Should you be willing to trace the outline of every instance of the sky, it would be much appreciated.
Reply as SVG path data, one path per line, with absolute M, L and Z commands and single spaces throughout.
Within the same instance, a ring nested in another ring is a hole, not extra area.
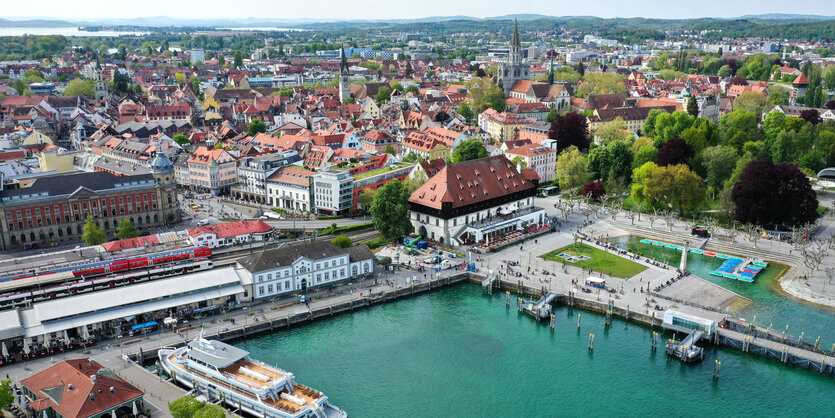
M 532 13 L 556 16 L 588 15 L 602 17 L 691 18 L 702 17 L 735 17 L 748 14 L 779 13 L 808 14 L 835 16 L 835 1 L 831 0 L 627 0 L 358 0 L 317 0 L 313 1 L 285 0 L 247 0 L 243 3 L 224 0 L 177 1 L 165 0 L 146 0 L 126 3 L 98 0 L 78 0 L 70 1 L 48 0 L 35 9 L 31 3 L 20 1 L 3 2 L 1 18 L 50 18 L 76 20 L 162 16 L 185 19 L 228 18 L 303 18 L 348 20 L 361 19 L 405 19 L 432 16 L 466 15 L 476 17 L 483 17 L 522 13 Z M 35 10 L 43 11 L 43 16 L 32 15 Z

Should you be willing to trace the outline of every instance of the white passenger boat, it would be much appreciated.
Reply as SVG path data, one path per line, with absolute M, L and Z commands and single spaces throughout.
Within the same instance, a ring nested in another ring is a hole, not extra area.
M 237 409 L 259 417 L 275 417 L 288 418 L 305 417 L 328 418 L 344 418 L 348 415 L 341 409 L 329 404 L 327 396 L 318 391 L 295 382 L 295 376 L 291 373 L 250 358 L 248 352 L 223 342 L 203 339 L 202 335 L 182 348 L 164 348 L 159 351 L 159 357 L 164 370 L 178 382 L 203 394 L 213 401 L 220 401 L 233 409 Z

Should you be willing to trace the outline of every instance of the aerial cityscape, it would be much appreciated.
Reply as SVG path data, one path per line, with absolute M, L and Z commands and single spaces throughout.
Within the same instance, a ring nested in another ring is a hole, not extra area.
M 379 1 L 282 4 L 253 0 L 245 10 L 211 0 L 203 4 L 148 2 L 124 8 L 84 0 L 68 4 L 4 5 L 0 26 L 0 385 L 0 418 L 254 417 L 258 418 L 625 416 L 833 416 L 835 387 L 835 5 L 823 1 L 663 4 L 647 1 L 554 5 L 542 1 L 391 4 Z

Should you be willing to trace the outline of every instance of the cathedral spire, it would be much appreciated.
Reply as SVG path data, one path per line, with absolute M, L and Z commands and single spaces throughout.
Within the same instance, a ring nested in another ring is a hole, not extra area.
M 511 46 L 517 46 L 517 47 L 521 45 L 518 30 L 518 20 L 515 20 L 514 29 L 513 36 L 512 34 Z

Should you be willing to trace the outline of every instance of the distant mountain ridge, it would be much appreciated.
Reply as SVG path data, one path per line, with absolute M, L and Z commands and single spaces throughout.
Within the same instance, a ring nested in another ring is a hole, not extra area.
M 204 19 L 186 19 L 161 16 L 131 18 L 63 20 L 51 18 L 29 19 L 16 20 L 7 18 L 0 18 L 0 27 L 50 27 L 95 26 L 181 27 L 244 27 L 273 26 L 277 27 L 324 24 L 344 24 L 348 25 L 367 24 L 386 24 L 390 25 L 458 21 L 471 21 L 478 22 L 516 19 L 520 21 L 551 20 L 557 21 L 615 20 L 590 16 L 554 16 L 538 14 L 508 14 L 499 16 L 481 18 L 461 15 L 447 16 L 436 16 L 408 19 L 327 19 L 305 18 L 226 18 Z M 732 18 L 701 18 L 709 20 L 736 20 L 741 19 L 758 20 L 787 21 L 810 20 L 818 21 L 835 19 L 835 16 L 768 13 L 770 14 L 748 15 Z M 691 21 L 700 19 L 661 19 L 647 18 L 646 21 Z

